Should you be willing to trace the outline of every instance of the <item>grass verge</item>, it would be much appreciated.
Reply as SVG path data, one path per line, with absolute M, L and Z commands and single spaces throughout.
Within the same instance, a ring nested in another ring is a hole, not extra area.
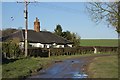
M 13 62 L 11 62 L 7 64 L 3 64 L 2 67 L 2 77 L 5 78 L 19 78 L 28 76 L 32 74 L 35 74 L 40 70 L 44 68 L 48 68 L 55 60 L 63 60 L 72 58 L 81 57 L 87 56 L 91 56 L 102 55 L 100 54 L 86 54 L 82 55 L 78 55 L 64 56 L 52 56 L 49 58 L 39 58 L 41 57 L 33 58 L 35 57 L 20 59 Z M 112 53 L 108 53 L 106 54 L 110 54 Z
M 26 59 L 22 59 L 6 64 L 2 65 L 2 77 L 5 78 L 19 78 L 23 77 L 28 76 L 32 73 L 35 73 L 41 69 L 49 63 L 49 61 L 47 60 L 50 60 L 46 58 L 42 59 L 32 58 L 28 58 Z
M 88 70 L 89 78 L 118 78 L 118 57 L 114 55 L 115 56 L 111 56 L 97 57 L 95 58 L 92 63 L 90 63 Z

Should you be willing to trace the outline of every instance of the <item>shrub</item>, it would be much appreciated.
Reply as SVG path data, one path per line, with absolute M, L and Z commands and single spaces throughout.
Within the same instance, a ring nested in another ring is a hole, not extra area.
M 20 55 L 20 51 L 19 46 L 16 42 L 13 41 L 15 40 L 9 40 L 11 41 L 3 42 L 2 45 L 2 54 L 3 54 L 5 58 L 16 58 Z

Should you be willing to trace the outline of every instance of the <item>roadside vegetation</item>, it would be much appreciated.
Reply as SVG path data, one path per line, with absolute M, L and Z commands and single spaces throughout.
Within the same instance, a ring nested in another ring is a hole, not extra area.
M 13 39 L 6 42 L 2 42 L 2 54 L 3 58 L 15 59 L 19 57 L 19 55 L 20 57 L 22 53 L 20 48 L 19 47 L 19 42 L 20 42 L 18 38 L 13 38 Z M 4 56 L 3 57 L 3 55 L 4 55 Z
M 118 78 L 118 59 L 117 55 L 115 56 L 116 55 L 112 56 L 109 56 L 97 57 L 92 61 L 94 62 L 90 63 L 88 70 L 89 76 L 89 78 Z
M 50 58 L 46 58 L 36 57 L 37 58 L 33 57 L 25 58 L 12 61 L 13 62 L 7 63 L 2 65 L 2 77 L 5 78 L 21 78 L 36 74 L 39 70 L 47 68 L 52 64 L 54 64 L 55 61 L 59 61 L 62 60 L 60 61 L 67 59 L 81 57 L 88 56 L 92 56 L 101 55 L 103 54 L 86 54 L 82 55 L 78 55 L 64 56 L 51 56 Z M 117 65 L 117 63 L 115 63 L 113 64 Z M 108 53 L 106 54 L 110 54 L 112 53 Z
M 2 73 L 3 71 L 2 76 L 4 78 L 20 78 L 24 77 L 29 76 L 32 74 L 30 73 L 35 73 L 43 68 L 46 68 L 44 67 L 48 65 L 46 64 L 48 64 L 52 61 L 48 61 L 51 59 L 45 58 L 35 58 L 31 57 L 33 58 L 20 59 L 13 62 L 11 62 L 7 64 L 3 64 L 2 69 Z

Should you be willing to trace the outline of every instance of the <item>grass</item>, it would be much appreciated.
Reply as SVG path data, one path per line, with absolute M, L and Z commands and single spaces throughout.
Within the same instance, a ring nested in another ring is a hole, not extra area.
M 80 46 L 118 46 L 118 40 L 116 39 L 81 39 Z
M 22 59 L 17 60 L 13 62 L 11 62 L 7 64 L 3 64 L 2 67 L 2 77 L 5 78 L 18 78 L 31 75 L 32 74 L 36 74 L 40 69 L 45 68 L 49 68 L 47 67 L 51 65 L 49 64 L 51 64 L 56 60 L 63 60 L 71 58 L 82 57 L 87 56 L 91 56 L 102 55 L 100 54 L 85 54 L 83 55 L 78 55 L 64 56 L 52 56 L 49 58 L 39 58 L 41 57 L 34 58 L 34 57 Z M 107 54 L 109 54 L 108 52 Z
M 33 74 L 35 72 L 39 69 L 43 68 L 43 64 L 45 66 L 46 65 L 50 62 L 47 61 L 49 60 L 45 58 L 43 59 L 29 58 L 25 59 L 21 59 L 14 62 L 13 62 L 6 64 L 5 63 L 2 67 L 3 72 L 2 70 L 3 73 L 2 74 L 3 79 L 4 78 L 17 78 L 30 75 L 31 71 Z M 42 63 L 45 62 L 44 64 Z
M 99 57 L 95 58 L 91 64 L 90 64 L 88 69 L 89 77 L 92 78 L 118 78 L 118 57 L 116 56 L 105 56 L 103 57 Z
M 2 76 L 2 65 L 0 63 L 0 80 L 1 80 Z

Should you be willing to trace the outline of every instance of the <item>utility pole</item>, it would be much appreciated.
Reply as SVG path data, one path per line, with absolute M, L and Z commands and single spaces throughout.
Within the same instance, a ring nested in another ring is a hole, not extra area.
M 25 46 L 25 57 L 29 56 L 28 55 L 28 41 L 27 37 L 28 31 L 28 4 L 31 3 L 26 0 L 23 1 L 25 2 L 16 2 L 19 3 L 24 3 L 25 5 L 24 13 L 25 23 L 25 38 L 24 42 Z
M 25 57 L 29 56 L 28 55 L 28 34 L 27 36 L 28 32 L 28 4 L 31 3 L 36 3 L 38 1 L 30 2 L 26 1 L 28 0 L 24 0 L 24 2 L 16 2 L 19 3 L 24 3 L 25 5 L 24 13 L 25 23 L 25 38 L 24 42 L 25 48 Z
M 118 33 L 118 37 L 120 40 L 120 1 L 118 1 L 118 29 L 117 27 L 118 31 L 117 29 Z
M 25 28 L 26 26 L 25 31 L 25 57 L 27 57 L 28 53 L 28 45 L 27 47 L 28 43 L 27 37 L 28 29 L 28 5 L 29 3 L 25 0 L 25 8 L 24 12 L 25 24 Z

